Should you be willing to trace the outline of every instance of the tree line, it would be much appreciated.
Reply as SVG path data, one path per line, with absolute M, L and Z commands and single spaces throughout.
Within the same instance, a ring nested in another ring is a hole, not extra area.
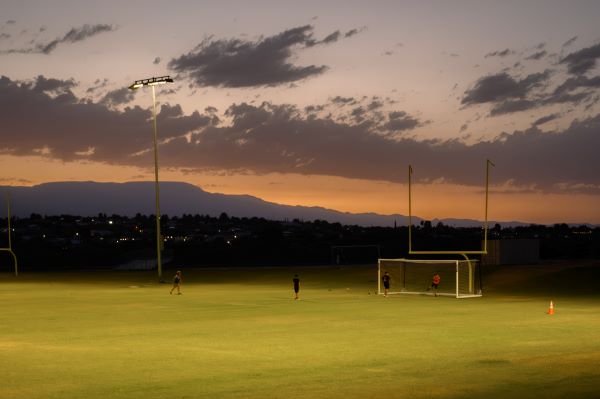
M 262 218 L 245 218 L 233 217 L 224 213 L 217 217 L 204 215 L 161 216 L 165 267 L 314 265 L 336 263 L 375 263 L 378 256 L 385 258 L 399 258 L 407 255 L 408 230 L 407 226 L 393 227 L 368 227 L 327 222 L 322 220 L 269 220 Z M 155 258 L 155 215 L 136 215 L 132 217 L 102 214 L 91 217 L 64 215 L 49 216 L 33 214 L 26 218 L 11 218 L 12 247 L 18 258 L 21 270 L 48 270 L 112 268 L 136 260 L 151 260 Z M 506 227 L 496 224 L 489 229 L 489 239 L 538 239 L 540 243 L 540 255 L 542 259 L 575 258 L 600 258 L 600 226 L 570 226 L 565 224 Z M 413 249 L 431 249 L 446 250 L 471 248 L 480 250 L 484 229 L 457 227 L 424 221 L 413 227 Z M 11 263 L 7 253 L 0 253 L 0 270 L 9 271 Z M 8 230 L 4 227 L 0 232 L 0 247 L 8 247 Z M 8 226 L 5 218 L 0 220 L 0 226 Z

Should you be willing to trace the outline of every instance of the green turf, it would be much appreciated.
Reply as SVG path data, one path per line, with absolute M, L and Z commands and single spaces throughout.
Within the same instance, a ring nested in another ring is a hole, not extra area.
M 600 393 L 600 298 L 597 293 L 600 264 L 575 267 L 560 263 L 549 267 L 507 268 L 486 274 L 486 297 L 474 299 L 461 299 L 406 296 L 382 297 L 373 294 L 376 272 L 374 268 L 323 269 L 318 268 L 208 271 L 184 271 L 183 296 L 169 295 L 170 286 L 155 284 L 153 273 L 92 273 L 0 275 L 0 398 L 370 398 L 377 397 L 400 398 L 594 398 Z M 294 272 L 300 273 L 302 289 L 300 301 L 292 300 L 291 280 Z M 554 317 L 546 314 L 550 298 L 557 304 Z

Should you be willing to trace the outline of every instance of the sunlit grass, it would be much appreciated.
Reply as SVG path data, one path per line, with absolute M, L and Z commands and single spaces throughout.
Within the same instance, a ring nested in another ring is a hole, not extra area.
M 501 272 L 487 276 L 488 293 L 484 298 L 464 300 L 408 296 L 381 297 L 374 294 L 375 268 L 319 269 L 184 271 L 183 296 L 169 295 L 170 285 L 156 285 L 153 273 L 22 274 L 18 279 L 4 273 L 0 277 L 0 348 L 1 398 L 250 398 L 367 398 L 371 397 L 454 398 L 482 395 L 486 397 L 561 398 L 594 397 L 600 389 L 600 298 L 592 292 L 578 289 L 588 284 L 577 280 L 581 269 L 528 273 Z M 296 271 L 301 277 L 301 299 L 294 302 L 291 281 Z M 552 297 L 554 285 L 542 283 L 559 274 L 562 288 Z M 545 314 L 550 299 L 557 301 L 555 316 Z M 564 284 L 571 285 L 573 295 L 564 289 Z M 587 273 L 598 276 L 598 267 Z

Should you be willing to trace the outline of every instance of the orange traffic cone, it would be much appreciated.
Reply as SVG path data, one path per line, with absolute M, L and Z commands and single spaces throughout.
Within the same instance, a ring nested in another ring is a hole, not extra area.
M 554 308 L 553 301 L 551 301 L 549 306 L 549 310 L 548 310 L 547 314 L 552 315 L 554 314 Z

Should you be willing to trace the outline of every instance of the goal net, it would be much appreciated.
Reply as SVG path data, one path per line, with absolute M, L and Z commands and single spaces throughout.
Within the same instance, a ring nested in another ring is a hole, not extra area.
M 382 277 L 386 271 L 390 277 L 390 288 L 387 294 L 406 294 L 441 295 L 462 298 L 482 297 L 482 292 L 479 262 L 475 260 L 426 260 L 404 259 L 378 259 L 378 294 L 384 294 L 384 288 Z M 437 289 L 432 286 L 433 278 L 435 274 L 439 275 L 440 279 Z

